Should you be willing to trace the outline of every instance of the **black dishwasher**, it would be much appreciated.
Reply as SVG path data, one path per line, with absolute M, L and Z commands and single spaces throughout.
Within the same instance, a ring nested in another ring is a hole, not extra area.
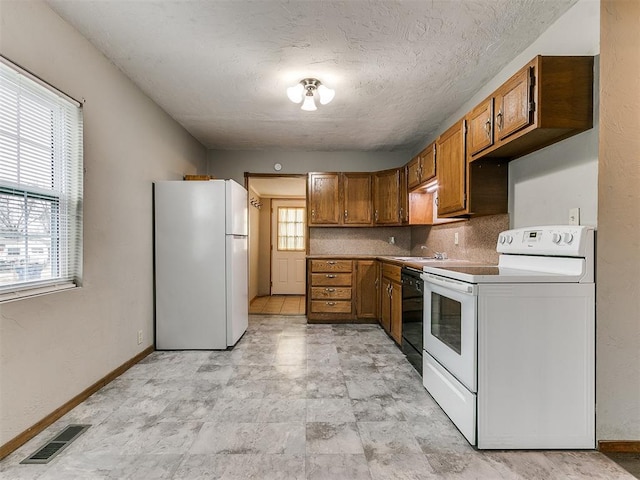
M 402 284 L 402 351 L 413 366 L 422 376 L 423 325 L 423 281 L 420 276 L 421 270 L 404 267 L 401 274 Z

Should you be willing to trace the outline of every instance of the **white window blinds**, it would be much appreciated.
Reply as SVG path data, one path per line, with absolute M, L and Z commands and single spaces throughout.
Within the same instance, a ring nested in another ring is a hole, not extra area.
M 0 57 L 0 301 L 13 299 L 79 284 L 82 270 L 82 214 L 83 130 L 82 109 L 78 103 Z

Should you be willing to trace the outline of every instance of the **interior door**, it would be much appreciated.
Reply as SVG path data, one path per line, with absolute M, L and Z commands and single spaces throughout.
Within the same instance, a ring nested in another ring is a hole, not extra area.
M 305 295 L 306 269 L 305 261 L 306 229 L 305 199 L 283 199 L 279 200 L 273 199 L 272 204 L 271 221 L 272 225 L 271 232 L 271 252 L 272 256 L 271 269 L 271 295 Z

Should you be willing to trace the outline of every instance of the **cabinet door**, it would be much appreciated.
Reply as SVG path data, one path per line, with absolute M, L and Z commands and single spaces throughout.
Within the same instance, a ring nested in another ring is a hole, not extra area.
M 380 323 L 384 330 L 388 333 L 390 332 L 391 322 L 391 282 L 387 277 L 382 277 L 381 282 L 381 303 L 380 301 L 381 308 Z
M 420 153 L 410 161 L 407 165 L 407 179 L 408 189 L 410 190 L 420 185 L 421 181 L 421 158 Z
M 342 214 L 341 210 L 339 177 L 339 173 L 310 173 L 309 178 L 308 219 L 309 225 L 339 225 Z
M 409 223 L 409 195 L 407 181 L 407 175 L 406 168 L 402 167 L 399 171 L 400 178 L 399 180 L 400 184 L 399 195 L 399 204 L 400 206 L 399 211 L 400 223 L 404 225 Z
M 420 163 L 421 167 L 421 172 L 420 174 L 422 184 L 435 178 L 436 174 L 436 162 L 435 143 L 432 143 L 421 152 L 420 155 L 421 162 Z
M 342 173 L 343 179 L 342 185 L 344 202 L 343 223 L 346 225 L 371 225 L 373 217 L 372 214 L 372 177 L 370 173 Z
M 401 223 L 399 193 L 400 195 L 400 169 L 394 169 L 374 173 L 374 220 L 376 224 L 391 224 L 396 225 Z
M 461 120 L 439 137 L 436 142 L 436 148 L 438 164 L 438 215 L 454 214 L 466 210 L 466 166 L 465 143 L 465 121 Z
M 374 260 L 359 260 L 356 264 L 356 316 L 359 318 L 369 318 L 378 319 L 379 290 L 379 274 L 378 261 Z
M 489 98 L 471 111 L 468 116 L 468 130 L 467 146 L 469 154 L 472 156 L 493 145 L 493 98 Z
M 390 299 L 390 307 L 391 311 L 390 316 L 390 335 L 398 344 L 402 344 L 402 283 L 391 282 Z
M 495 95 L 496 107 L 495 122 L 498 138 L 501 140 L 505 138 L 530 124 L 531 120 L 530 109 L 529 110 L 530 101 L 531 79 L 532 71 L 530 67 L 526 67 L 516 74 L 499 89 Z

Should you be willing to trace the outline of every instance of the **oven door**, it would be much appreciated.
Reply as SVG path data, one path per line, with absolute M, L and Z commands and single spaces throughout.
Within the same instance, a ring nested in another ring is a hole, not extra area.
M 477 377 L 476 373 L 477 363 L 477 285 L 466 283 L 423 272 L 424 288 L 424 350 L 434 358 L 450 373 L 472 392 L 477 392 Z

